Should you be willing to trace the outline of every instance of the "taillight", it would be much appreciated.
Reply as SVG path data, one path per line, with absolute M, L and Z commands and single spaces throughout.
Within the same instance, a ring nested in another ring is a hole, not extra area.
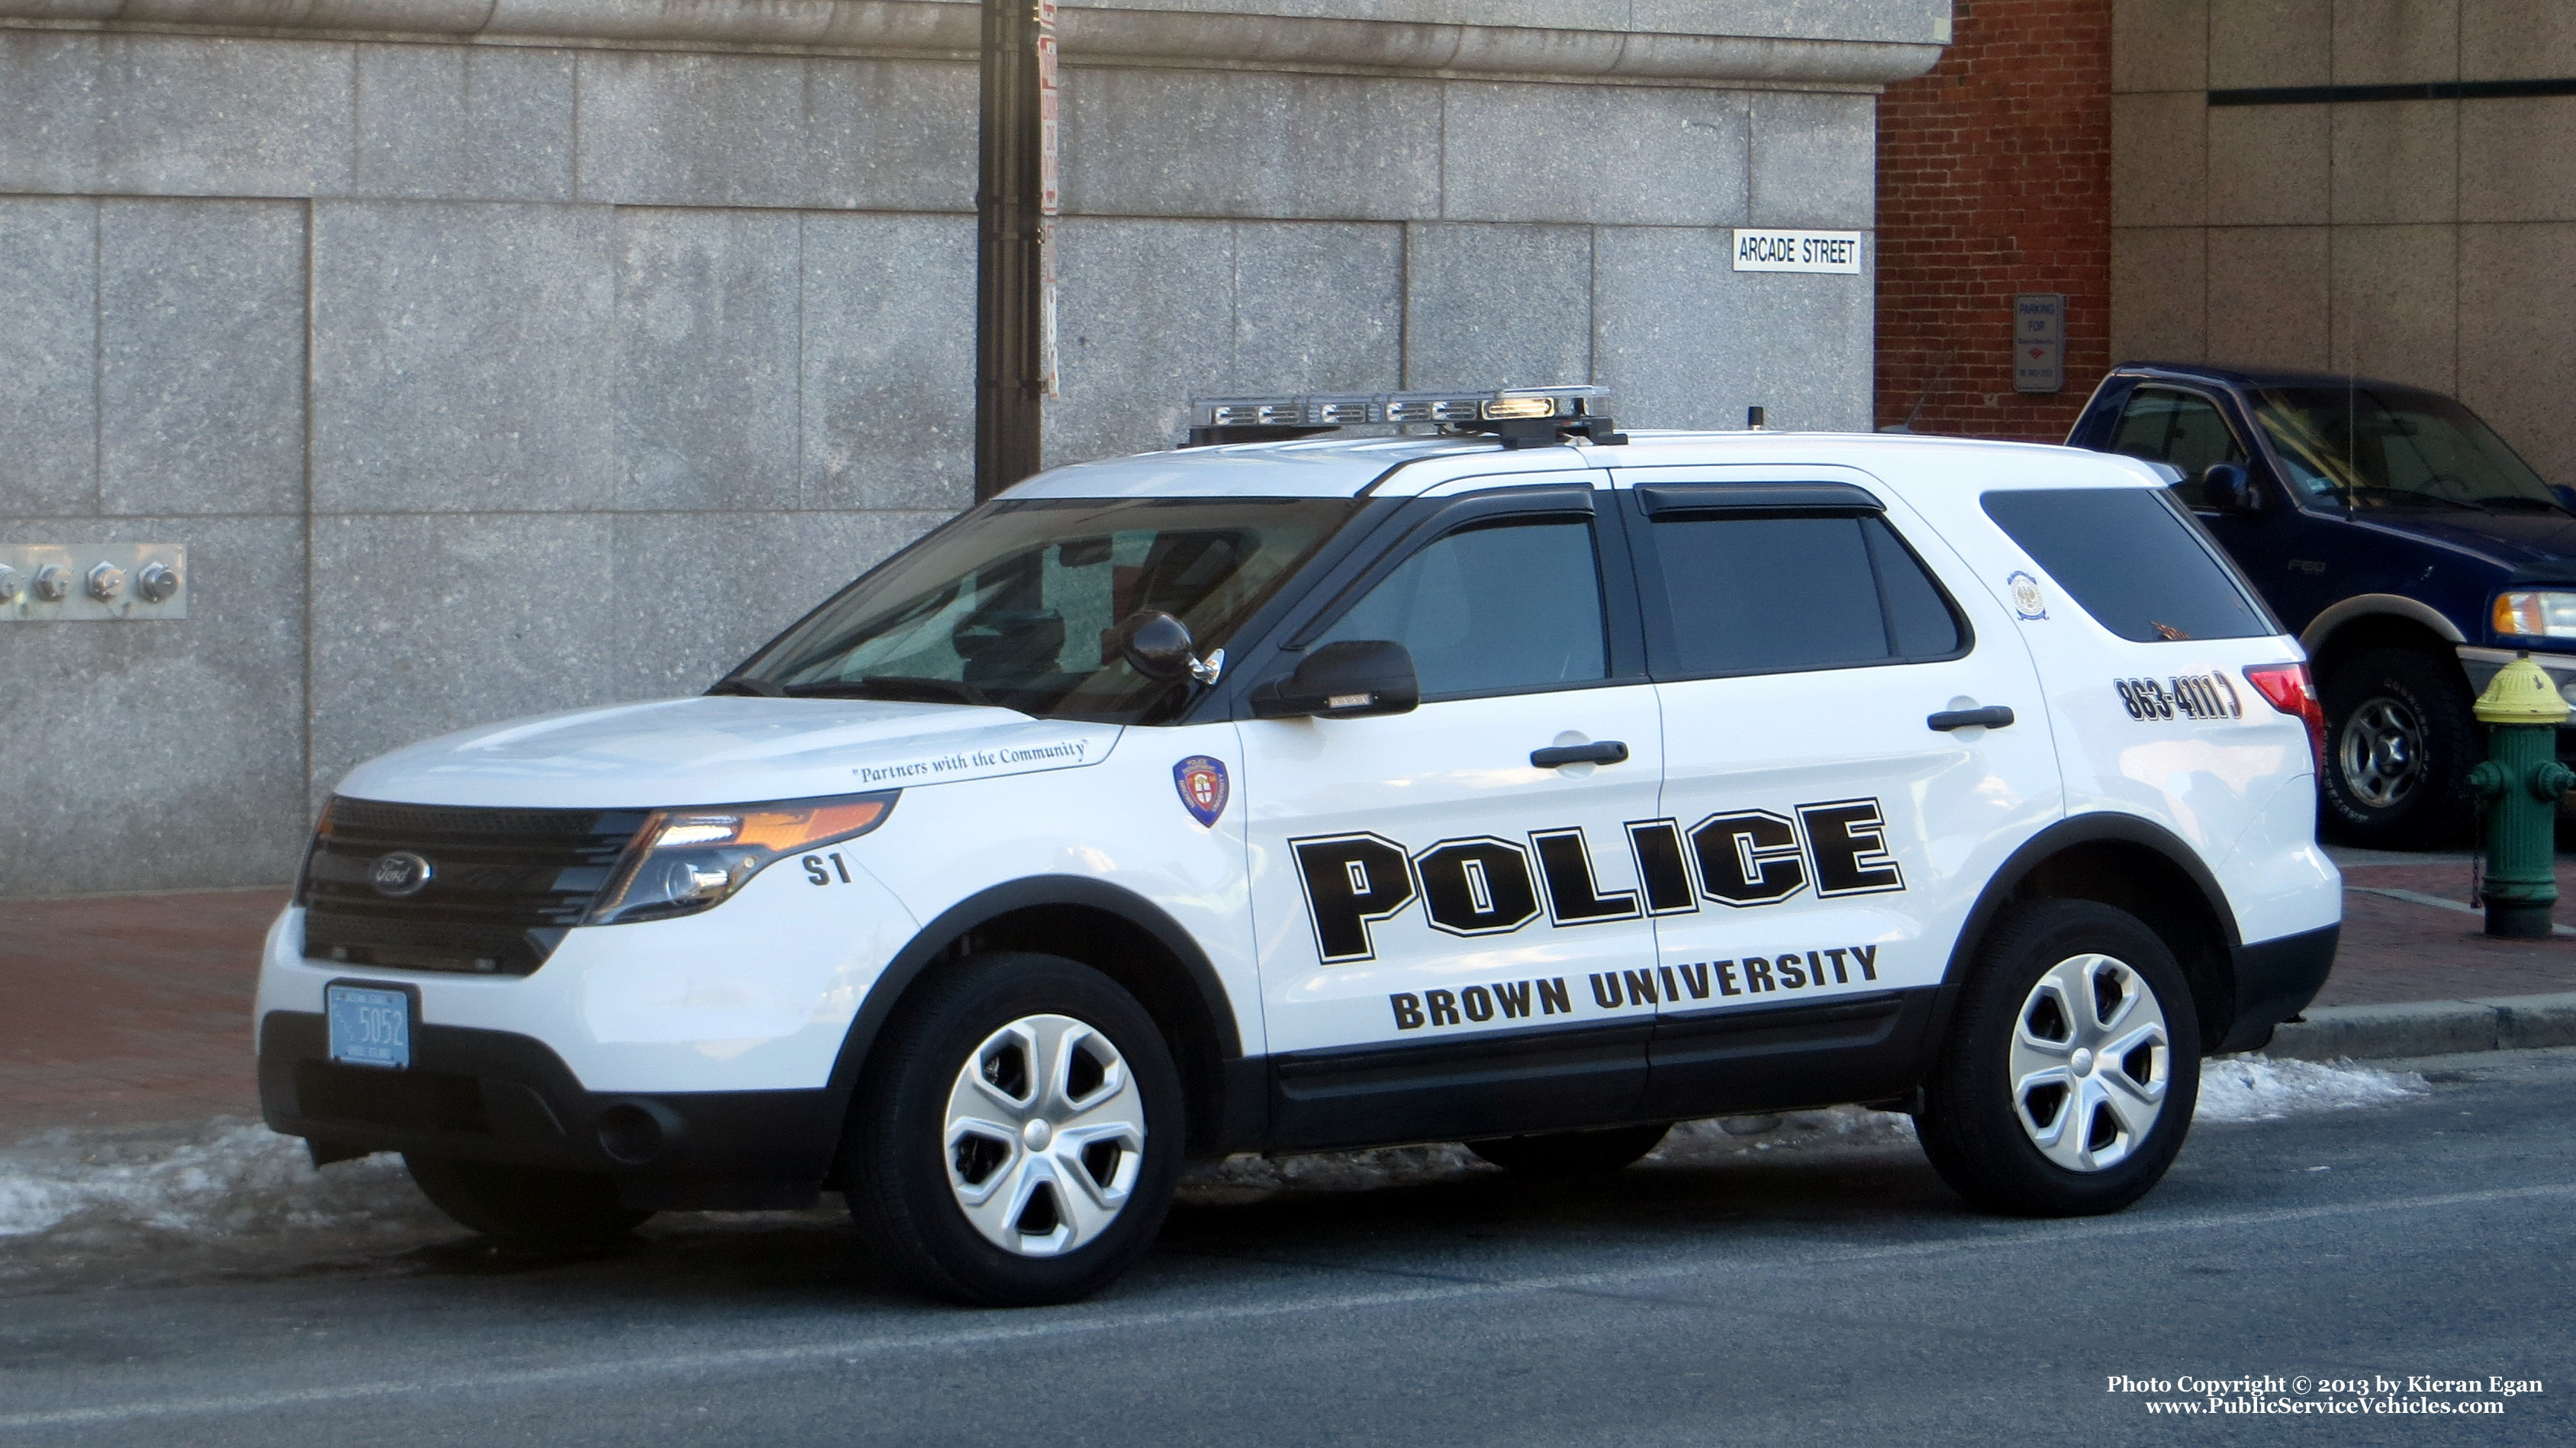
M 2306 665 L 2302 663 L 2245 667 L 2243 672 L 2248 680 L 2277 711 L 2299 717 L 2306 724 L 2315 767 L 2322 774 L 2325 730 L 2323 710 Z

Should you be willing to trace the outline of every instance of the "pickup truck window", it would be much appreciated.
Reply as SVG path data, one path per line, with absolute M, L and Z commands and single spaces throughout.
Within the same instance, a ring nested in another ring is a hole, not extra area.
M 1987 514 L 2042 567 L 2059 589 L 2109 631 L 2131 641 L 2146 642 L 2266 636 L 2280 631 L 2225 564 L 2196 523 L 2162 489 L 2094 488 L 1988 492 L 1981 501 Z
M 2172 464 L 2184 478 L 2172 491 L 2187 507 L 2206 507 L 2201 481 L 2205 469 L 2220 462 L 2242 464 L 2248 456 L 2217 407 L 2204 396 L 2166 388 L 2143 385 L 2132 394 L 2115 428 L 2109 450 L 2141 459 Z
M 2468 408 L 2440 394 L 2364 387 L 2266 388 L 2255 397 L 2254 416 L 2283 463 L 2290 484 L 2308 496 L 2336 496 L 2355 507 L 2490 511 L 2564 511 L 2547 484 Z

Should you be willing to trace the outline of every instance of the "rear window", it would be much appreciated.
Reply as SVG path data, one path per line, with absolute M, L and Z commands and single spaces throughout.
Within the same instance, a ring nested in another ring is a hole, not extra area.
M 2125 639 L 2143 642 L 2266 636 L 2278 632 L 2277 626 L 2244 590 L 2194 522 L 2158 488 L 2001 491 L 1984 494 L 1986 513 L 2041 565 L 2060 590 L 2106 628 Z

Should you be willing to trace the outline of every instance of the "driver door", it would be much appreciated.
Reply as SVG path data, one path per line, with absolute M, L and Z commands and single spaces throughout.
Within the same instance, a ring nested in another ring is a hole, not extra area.
M 1284 1147 L 1488 1135 L 1618 1120 L 1641 1094 L 1656 992 L 1627 986 L 1654 980 L 1654 938 L 1623 824 L 1653 816 L 1663 760 L 1656 695 L 1644 676 L 1616 518 L 1596 518 L 1590 483 L 1449 504 L 1305 632 L 1304 647 L 1342 640 L 1391 639 L 1412 653 L 1423 702 L 1409 713 L 1357 718 L 1246 719 L 1241 727 L 1257 944 L 1274 1073 L 1272 1143 Z M 1551 762 L 1567 747 L 1620 756 L 1615 762 Z M 1294 668 L 1293 650 L 1271 672 Z

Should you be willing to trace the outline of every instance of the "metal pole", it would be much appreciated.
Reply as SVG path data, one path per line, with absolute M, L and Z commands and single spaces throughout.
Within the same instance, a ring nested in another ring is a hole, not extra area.
M 1038 54 L 1039 18 L 1036 0 L 985 0 L 982 17 L 979 134 L 976 445 L 975 497 L 984 500 L 1039 470 L 1041 401 L 1045 388 L 1042 353 L 1043 276 L 1041 91 Z

